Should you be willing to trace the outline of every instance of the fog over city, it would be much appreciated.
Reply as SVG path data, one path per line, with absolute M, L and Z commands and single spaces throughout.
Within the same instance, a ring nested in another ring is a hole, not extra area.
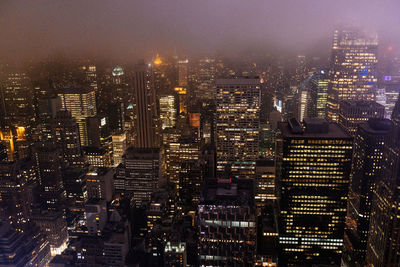
M 0 56 L 7 60 L 43 59 L 58 54 L 66 56 L 91 56 L 99 58 L 118 58 L 131 59 L 151 57 L 156 53 L 185 53 L 189 55 L 198 55 L 216 53 L 231 55 L 252 51 L 264 53 L 272 52 L 309 53 L 328 55 L 332 39 L 332 31 L 336 25 L 349 24 L 377 32 L 383 45 L 389 44 L 395 48 L 399 47 L 400 33 L 397 28 L 400 24 L 400 1 L 345 0 L 331 1 L 310 0 L 300 1 L 269 1 L 265 0 L 249 1 L 238 0 L 188 1 L 179 0 L 125 1 L 88 0 L 82 1 L 52 1 L 48 0 L 28 1 L 17 1 L 1 0 L 0 5 Z

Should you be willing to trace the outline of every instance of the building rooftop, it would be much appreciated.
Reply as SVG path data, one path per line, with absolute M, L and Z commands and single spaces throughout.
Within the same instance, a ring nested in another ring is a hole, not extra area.
M 149 157 L 150 155 L 152 159 L 156 157 L 153 155 L 159 155 L 160 151 L 160 149 L 158 148 L 142 148 L 128 147 L 124 156 L 127 159 L 147 159 L 151 158 Z
M 223 179 L 218 180 L 212 179 L 214 180 L 208 180 L 205 184 L 200 202 L 200 204 L 227 205 L 250 206 L 254 206 L 254 195 L 253 180 L 249 179 L 239 179 L 231 180 L 233 179 L 221 180 Z
M 216 84 L 219 85 L 251 85 L 260 83 L 260 78 L 257 76 L 252 76 L 250 77 L 246 76 L 244 77 L 238 77 L 226 78 L 222 78 L 216 79 Z
M 393 122 L 392 121 L 388 119 L 374 118 L 370 118 L 367 123 L 363 123 L 359 125 L 360 128 L 369 133 L 374 134 L 386 134 L 390 132 L 393 126 Z
M 292 122 L 292 126 L 287 122 L 279 122 L 278 126 L 281 132 L 284 137 L 301 138 L 311 138 L 322 139 L 329 138 L 327 139 L 342 138 L 352 138 L 351 135 L 344 131 L 338 124 L 334 123 L 328 123 L 325 119 L 315 118 L 307 118 L 304 120 L 304 124 L 300 132 L 298 126 L 301 125 L 298 121 L 298 125 Z
M 367 101 L 363 100 L 365 101 L 343 101 L 339 104 L 342 106 L 350 107 L 355 108 L 371 108 L 371 107 L 384 109 L 384 106 L 374 101 Z

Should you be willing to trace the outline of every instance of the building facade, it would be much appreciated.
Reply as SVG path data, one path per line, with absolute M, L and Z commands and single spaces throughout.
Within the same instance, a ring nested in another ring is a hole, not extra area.
M 313 264 L 331 264 L 338 265 L 341 259 L 346 212 L 348 191 L 350 180 L 353 141 L 351 136 L 341 129 L 337 124 L 329 123 L 324 119 L 313 118 L 304 120 L 304 127 L 296 120 L 292 119 L 288 122 L 280 123 L 279 128 L 280 132 L 277 138 L 277 152 L 276 157 L 280 212 L 279 225 L 279 232 L 280 258 L 283 264 L 298 264 L 302 265 Z
M 230 172 L 236 177 L 249 177 L 255 174 L 255 162 L 258 157 L 258 151 L 260 119 L 260 99 L 261 95 L 259 78 L 254 78 L 243 78 L 221 79 L 217 79 L 216 108 L 216 117 L 215 136 L 217 155 L 217 175 L 224 175 L 224 173 Z

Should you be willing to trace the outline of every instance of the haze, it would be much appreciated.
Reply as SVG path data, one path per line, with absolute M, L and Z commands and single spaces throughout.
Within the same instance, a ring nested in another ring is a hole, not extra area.
M 119 1 L 103 0 L 81 1 L 46 1 L 42 0 L 32 1 L 16 1 L 0 0 L 0 60 L 29 59 L 42 59 L 58 53 L 68 56 L 96 56 L 106 58 L 133 58 L 147 57 L 156 53 L 171 53 L 193 55 L 216 53 L 235 54 L 251 50 L 268 53 L 276 50 L 294 53 L 312 51 L 328 52 L 334 27 L 339 24 L 350 24 L 378 32 L 381 39 L 395 48 L 399 47 L 400 33 L 398 29 L 400 25 L 400 1 L 340 0 L 333 1 L 323 0 L 277 0 L 273 1 L 261 0 L 212 0 L 195 1 L 181 0 Z

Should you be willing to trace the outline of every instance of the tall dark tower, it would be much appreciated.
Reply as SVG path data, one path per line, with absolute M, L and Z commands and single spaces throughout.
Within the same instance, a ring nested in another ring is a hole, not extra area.
M 382 178 L 378 181 L 373 189 L 373 199 L 370 216 L 370 223 L 366 255 L 366 266 L 384 267 L 387 266 L 400 266 L 400 260 L 399 254 L 400 248 L 400 184 L 400 143 L 399 126 L 395 123 L 393 129 L 389 135 L 385 138 L 383 156 L 384 160 L 382 168 Z M 397 115 L 393 114 L 394 118 Z
M 152 80 L 151 71 L 148 66 L 143 63 L 135 66 L 134 75 L 133 83 L 134 81 L 135 111 L 135 126 L 136 132 L 135 147 L 140 148 L 154 148 L 159 146 L 159 142 L 157 133 L 158 127 L 158 116 L 156 101 L 156 94 Z
M 65 110 L 58 111 L 54 121 L 53 128 L 55 141 L 60 149 L 62 156 L 62 160 L 64 164 L 73 165 L 83 165 L 83 160 L 80 141 L 79 131 L 79 127 L 76 121 L 72 116 L 70 112 Z
M 279 124 L 280 133 L 277 138 L 277 180 L 280 196 L 279 241 L 281 252 L 281 260 L 283 265 L 308 266 L 314 264 L 339 265 L 341 260 L 348 191 L 351 167 L 353 138 L 335 123 L 329 123 L 324 119 L 306 119 L 304 121 L 304 131 L 301 124 L 295 119 Z
M 66 195 L 62 180 L 60 159 L 59 152 L 56 146 L 51 142 L 39 142 L 35 144 L 33 151 L 36 164 L 37 172 L 37 176 L 39 181 L 40 187 L 39 191 L 40 193 L 40 198 L 43 209 L 52 210 L 60 210 L 64 208 L 65 199 Z
M 382 181 L 382 171 L 384 167 L 384 160 L 383 155 L 385 146 L 385 140 L 390 132 L 393 124 L 390 120 L 386 119 L 373 118 L 367 122 L 359 125 L 355 138 L 352 174 L 352 178 L 349 196 L 345 235 L 345 249 L 343 257 L 343 261 L 349 263 L 357 263 L 363 266 L 365 258 L 369 231 L 369 226 L 373 196 L 373 190 L 377 182 Z

